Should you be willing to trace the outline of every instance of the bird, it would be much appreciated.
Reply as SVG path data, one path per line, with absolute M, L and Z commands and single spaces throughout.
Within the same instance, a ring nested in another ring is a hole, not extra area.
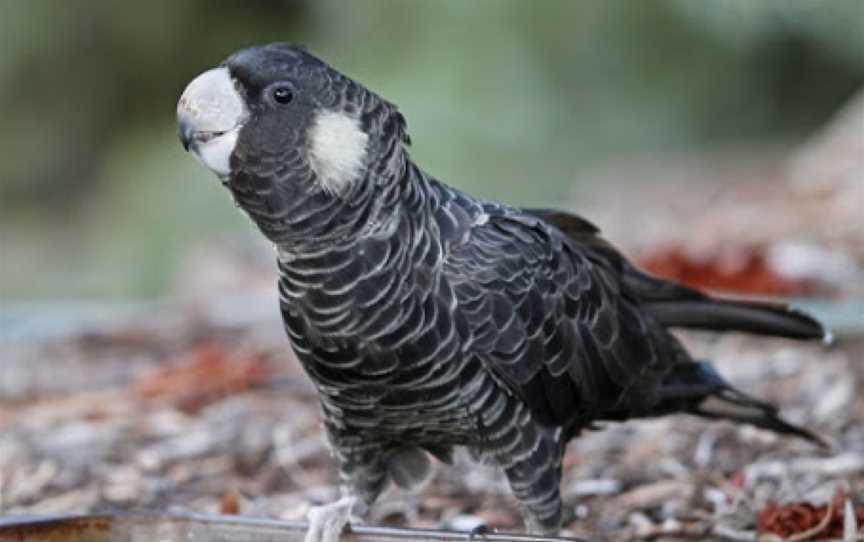
M 275 247 L 280 311 L 290 345 L 318 393 L 324 432 L 339 473 L 341 499 L 310 510 L 306 542 L 335 541 L 348 523 L 361 520 L 388 485 L 415 490 L 429 477 L 433 462 L 451 463 L 454 450 L 465 449 L 473 460 L 497 467 L 507 479 L 529 533 L 554 534 L 562 527 L 562 457 L 569 441 L 605 423 L 678 414 L 740 422 L 825 445 L 816 433 L 783 420 L 776 407 L 735 389 L 708 361 L 694 359 L 669 329 L 686 328 L 745 332 L 804 340 L 830 337 L 820 322 L 803 312 L 779 303 L 722 299 L 642 272 L 604 238 L 590 221 L 567 211 L 514 207 L 459 191 L 424 171 L 412 160 L 406 120 L 398 107 L 296 44 L 274 43 L 241 49 L 188 83 L 177 104 L 179 140 L 219 179 L 239 207 Z

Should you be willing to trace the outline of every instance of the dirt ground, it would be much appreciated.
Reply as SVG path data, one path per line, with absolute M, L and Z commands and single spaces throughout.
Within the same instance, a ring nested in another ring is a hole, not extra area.
M 270 321 L 229 323 L 196 312 L 157 306 L 144 313 L 175 315 L 165 319 L 137 316 L 103 327 L 37 340 L 4 342 L 0 413 L 0 508 L 4 514 L 51 514 L 125 510 L 190 511 L 301 519 L 310 505 L 336 498 L 335 470 L 321 436 L 315 392 L 289 352 L 274 313 Z M 563 491 L 568 514 L 567 533 L 591 539 L 624 540 L 636 538 L 754 540 L 761 511 L 764 522 L 806 521 L 807 506 L 826 505 L 839 491 L 860 503 L 864 494 L 864 339 L 852 337 L 827 350 L 820 345 L 735 335 L 685 334 L 686 343 L 703 357 L 713 359 L 722 373 L 746 391 L 779 404 L 787 417 L 824 435 L 832 444 L 830 451 L 758 430 L 680 416 L 615 425 L 581 436 L 569 447 Z M 518 512 L 500 473 L 459 458 L 455 467 L 441 466 L 432 482 L 418 496 L 391 491 L 375 506 L 370 523 L 469 529 L 481 521 L 504 531 L 521 529 Z M 804 505 L 804 509 L 771 511 L 771 503 Z

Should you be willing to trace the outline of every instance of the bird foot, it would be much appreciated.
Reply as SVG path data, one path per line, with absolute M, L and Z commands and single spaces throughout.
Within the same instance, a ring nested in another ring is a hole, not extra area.
M 492 534 L 496 531 L 484 523 L 481 523 L 472 529 L 469 533 L 469 542 L 473 542 L 478 539 L 483 540 L 487 539 L 485 535 Z
M 326 505 L 312 507 L 306 515 L 309 522 L 309 527 L 303 542 L 338 542 L 341 534 L 352 518 L 352 510 L 358 500 L 354 497 L 344 497 L 337 501 Z

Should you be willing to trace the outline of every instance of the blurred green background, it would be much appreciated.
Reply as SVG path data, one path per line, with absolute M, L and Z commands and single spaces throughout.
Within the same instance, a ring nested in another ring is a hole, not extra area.
M 824 122 L 864 81 L 864 3 L 859 0 L 573 1 L 515 1 L 279 0 L 257 1 L 200 0 L 100 1 L 0 0 L 0 271 L 0 297 L 7 299 L 148 298 L 165 294 L 185 253 L 213 237 L 256 235 L 212 176 L 182 151 L 174 133 L 175 101 L 188 81 L 238 48 L 268 41 L 301 42 L 334 65 L 400 105 L 409 122 L 415 159 L 434 175 L 458 187 L 504 201 L 526 205 L 553 205 L 567 200 L 579 172 L 626 155 L 705 149 L 756 142 L 798 141 Z

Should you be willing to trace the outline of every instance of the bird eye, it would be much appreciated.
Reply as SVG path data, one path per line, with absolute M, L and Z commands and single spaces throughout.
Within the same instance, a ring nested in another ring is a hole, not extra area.
M 278 87 L 274 89 L 272 94 L 275 101 L 280 104 L 286 104 L 290 103 L 293 99 L 294 95 L 291 89 L 284 87 Z

